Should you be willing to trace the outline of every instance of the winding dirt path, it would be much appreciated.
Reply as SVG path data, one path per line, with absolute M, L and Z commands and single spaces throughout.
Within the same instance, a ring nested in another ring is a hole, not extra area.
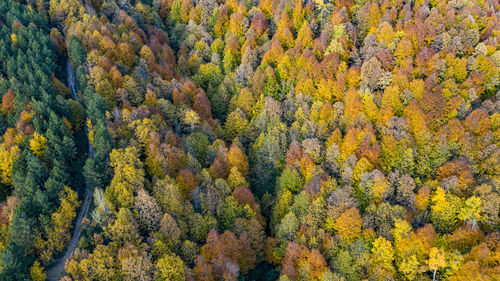
M 76 219 L 71 239 L 63 256 L 62 256 L 54 262 L 53 266 L 47 269 L 46 273 L 48 281 L 58 281 L 63 277 L 65 270 L 64 268 L 66 260 L 68 260 L 77 246 L 81 234 L 81 230 L 80 226 L 82 219 L 88 215 L 89 210 L 92 197 L 92 191 L 88 188 L 86 188 L 84 196 L 83 201 Z M 70 88 L 71 95 L 75 101 L 82 105 L 78 98 L 76 94 L 74 76 L 74 72 L 70 62 L 69 57 L 67 63 L 68 85 L 69 90 Z M 89 141 L 88 147 L 89 145 L 88 157 L 92 159 L 95 155 L 95 151 Z M 84 129 L 87 134 L 87 129 L 85 125 Z

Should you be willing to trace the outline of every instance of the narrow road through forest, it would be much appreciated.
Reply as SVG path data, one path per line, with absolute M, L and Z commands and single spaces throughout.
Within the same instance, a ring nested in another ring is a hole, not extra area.
M 77 246 L 81 234 L 81 230 L 80 225 L 83 218 L 87 216 L 89 211 L 92 196 L 92 192 L 88 187 L 85 190 L 83 201 L 76 219 L 71 239 L 64 254 L 58 259 L 54 263 L 52 267 L 48 268 L 46 272 L 47 276 L 47 280 L 51 281 L 55 281 L 59 280 L 63 277 L 65 269 L 64 268 L 66 260 L 68 260 Z M 70 92 L 73 99 L 83 106 L 79 100 L 76 93 L 74 77 L 74 71 L 68 57 L 67 64 L 68 87 L 70 90 Z M 92 146 L 89 141 L 88 146 L 89 147 L 88 156 L 90 158 L 94 158 L 95 152 Z M 87 128 L 84 124 L 84 129 L 87 136 Z

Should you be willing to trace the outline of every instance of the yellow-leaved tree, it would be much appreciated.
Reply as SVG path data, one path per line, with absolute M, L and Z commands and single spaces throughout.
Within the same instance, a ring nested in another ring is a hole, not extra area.
M 428 264 L 430 270 L 433 271 L 433 280 L 435 280 L 437 271 L 441 269 L 442 268 L 446 267 L 446 260 L 444 251 L 435 247 L 434 247 L 430 249 Z
M 19 148 L 16 146 L 14 146 L 9 149 L 3 144 L 1 144 L 0 147 L 0 181 L 4 184 L 10 185 L 12 182 L 12 176 L 11 178 L 13 162 L 15 158 L 19 155 Z
M 143 164 L 139 157 L 139 153 L 136 147 L 131 146 L 124 149 L 114 149 L 110 155 L 111 165 L 114 169 L 114 176 L 109 187 L 106 190 L 106 195 L 116 208 L 125 207 L 131 207 L 133 203 L 133 192 L 144 186 L 144 175 Z
M 34 132 L 33 137 L 30 141 L 30 148 L 36 156 L 37 156 L 41 159 L 43 159 L 44 155 L 44 149 L 45 149 L 47 145 L 46 144 L 47 140 L 43 135 L 39 134 L 36 132 Z
M 51 227 L 47 229 L 44 236 L 38 236 L 35 242 L 35 247 L 40 257 L 40 260 L 44 262 L 48 262 L 56 252 L 62 251 L 71 238 L 71 228 L 73 219 L 76 217 L 76 209 L 80 206 L 81 202 L 77 198 L 78 196 L 76 192 L 67 186 L 60 192 L 60 205 L 56 211 L 51 216 Z
M 30 270 L 30 276 L 33 281 L 45 281 L 46 279 L 46 275 L 43 271 L 43 269 L 38 261 L 35 261 L 33 265 Z

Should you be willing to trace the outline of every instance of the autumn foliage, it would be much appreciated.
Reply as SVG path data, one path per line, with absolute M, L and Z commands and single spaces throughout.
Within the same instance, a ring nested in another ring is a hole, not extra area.
M 81 1 L 75 0 L 28 1 L 2 0 L 0 10 L 0 280 L 47 280 L 59 272 L 63 280 L 284 280 L 497 280 L 499 275 L 500 135 L 500 63 L 498 7 L 495 1 L 465 0 L 394 1 L 206 0 Z

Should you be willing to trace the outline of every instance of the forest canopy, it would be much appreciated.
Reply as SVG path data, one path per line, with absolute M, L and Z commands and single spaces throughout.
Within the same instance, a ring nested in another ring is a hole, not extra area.
M 0 13 L 0 280 L 210 281 L 214 280 L 345 281 L 368 280 L 500 280 L 500 4 L 490 0 L 125 0 L 1 0 Z

